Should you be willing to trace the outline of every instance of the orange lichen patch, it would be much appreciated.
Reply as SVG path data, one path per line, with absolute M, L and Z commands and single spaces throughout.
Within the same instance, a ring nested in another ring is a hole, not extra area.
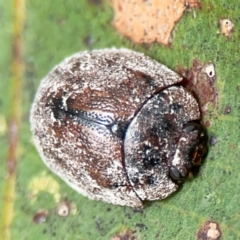
M 201 3 L 199 1 L 193 0 L 187 0 L 189 1 L 185 1 L 185 6 L 187 6 L 189 8 L 201 8 Z
M 110 239 L 113 240 L 138 240 L 137 236 L 136 236 L 135 232 L 131 231 L 133 230 L 127 229 L 125 230 L 120 231 L 118 234 L 117 234 Z
M 115 13 L 115 17 L 113 23 L 116 29 L 136 43 L 149 43 L 157 41 L 158 42 L 166 45 L 171 42 L 171 33 L 175 25 L 179 20 L 183 14 L 184 10 L 188 7 L 199 7 L 200 5 L 197 0 L 186 1 L 186 0 L 127 0 L 110 0 L 112 4 Z
M 234 24 L 228 19 L 221 19 L 219 22 L 220 29 L 221 33 L 222 34 L 228 38 L 230 38 L 231 37 L 234 30 Z
M 221 236 L 221 232 L 217 223 L 212 221 L 207 221 L 203 227 L 198 231 L 197 235 L 197 239 L 200 240 L 219 240 Z

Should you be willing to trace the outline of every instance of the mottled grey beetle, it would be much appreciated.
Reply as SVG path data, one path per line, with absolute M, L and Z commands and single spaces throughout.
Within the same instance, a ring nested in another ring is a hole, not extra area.
M 201 118 L 198 104 L 194 97 L 181 86 L 171 86 L 182 81 L 182 77 L 156 61 L 140 53 L 125 49 L 106 49 L 78 53 L 66 59 L 52 70 L 42 81 L 35 98 L 31 112 L 31 125 L 36 146 L 46 165 L 77 191 L 91 199 L 100 200 L 115 204 L 141 208 L 143 200 L 155 200 L 165 198 L 178 189 L 178 183 L 187 177 L 192 167 L 200 165 L 205 149 L 204 132 L 200 123 Z

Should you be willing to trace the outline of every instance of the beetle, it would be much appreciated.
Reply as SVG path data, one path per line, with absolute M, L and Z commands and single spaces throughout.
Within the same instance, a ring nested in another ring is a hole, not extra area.
M 179 183 L 186 179 L 194 167 L 200 165 L 205 154 L 206 144 L 204 130 L 200 122 L 201 116 L 198 103 L 191 93 L 178 84 L 183 80 L 179 75 L 160 63 L 143 54 L 130 50 L 112 48 L 108 49 L 80 52 L 67 58 L 50 72 L 41 82 L 32 106 L 30 120 L 35 144 L 45 164 L 75 190 L 81 194 L 91 199 L 104 201 L 109 203 L 139 208 L 143 208 L 143 202 L 164 199 L 177 190 Z

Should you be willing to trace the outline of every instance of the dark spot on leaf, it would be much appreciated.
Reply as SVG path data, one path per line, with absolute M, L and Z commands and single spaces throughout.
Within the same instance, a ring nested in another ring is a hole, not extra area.
M 39 210 L 37 212 L 33 217 L 33 222 L 37 224 L 38 224 L 42 223 L 46 221 L 48 216 L 48 211 L 43 209 Z
M 104 227 L 104 223 L 102 219 L 98 219 L 95 223 L 97 231 L 98 230 L 100 234 L 100 235 L 104 236 L 106 233 L 106 231 Z
M 214 136 L 212 136 L 209 138 L 209 142 L 210 146 L 215 146 L 218 142 L 218 138 Z
M 101 5 L 102 4 L 102 0 L 88 0 L 89 3 L 95 5 Z
M 135 227 L 136 225 L 137 229 L 138 227 L 140 231 L 147 230 L 148 229 L 146 225 L 142 223 L 136 223 Z
M 226 106 L 224 110 L 224 114 L 230 114 L 231 112 L 231 107 L 230 106 Z
M 85 36 L 83 39 L 84 44 L 87 46 L 91 46 L 93 44 L 94 40 L 91 36 Z

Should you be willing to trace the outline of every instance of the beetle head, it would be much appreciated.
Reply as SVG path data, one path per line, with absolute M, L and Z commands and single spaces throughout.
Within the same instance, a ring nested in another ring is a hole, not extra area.
M 206 155 L 206 139 L 205 134 L 203 128 L 200 123 L 196 122 L 188 122 L 183 128 L 181 136 L 179 140 L 178 145 L 169 170 L 171 178 L 176 181 L 182 181 L 186 179 L 193 168 L 201 165 L 203 157 Z

